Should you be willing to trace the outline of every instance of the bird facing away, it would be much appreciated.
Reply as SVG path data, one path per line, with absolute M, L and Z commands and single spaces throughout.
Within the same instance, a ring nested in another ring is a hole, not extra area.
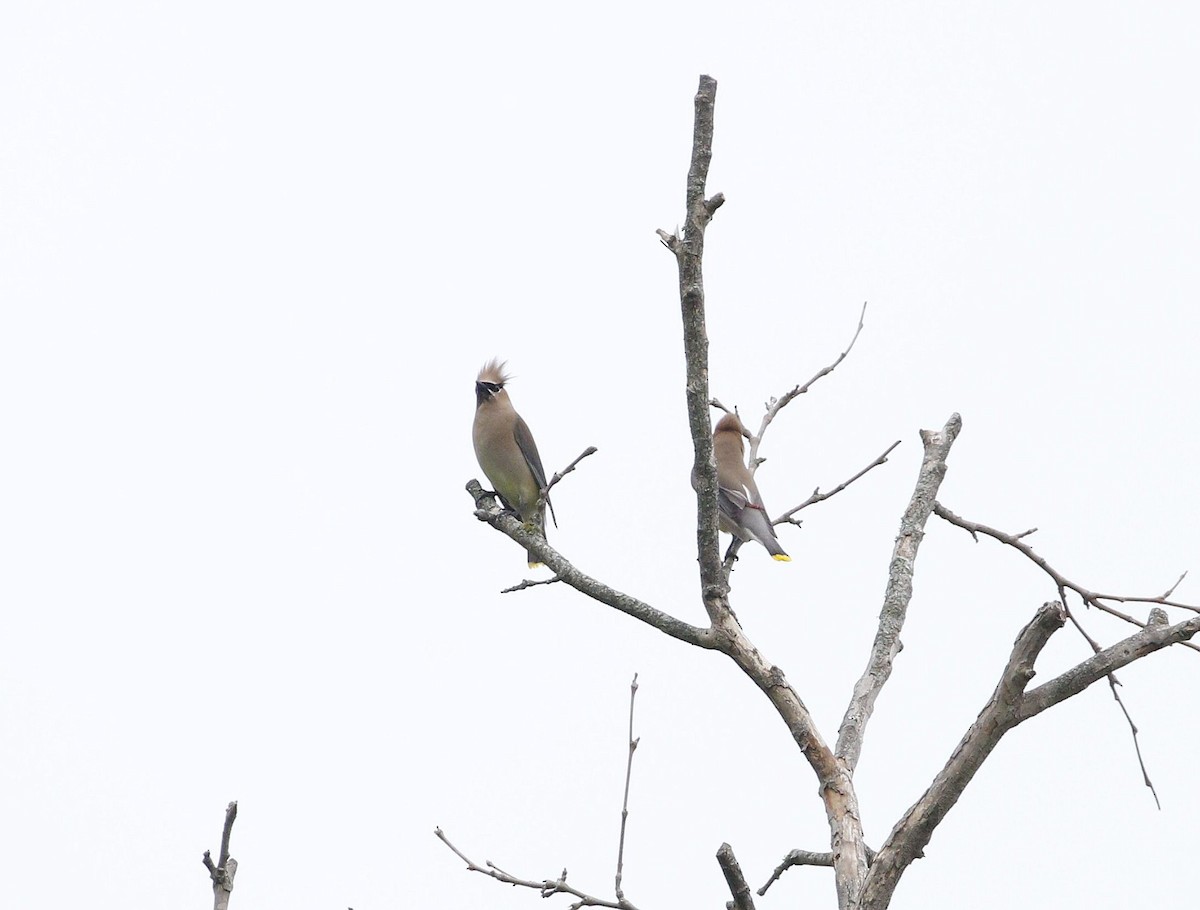
M 477 403 L 473 427 L 473 443 L 479 465 L 505 504 L 519 516 L 522 522 L 532 524 L 545 536 L 545 508 L 549 503 L 548 496 L 539 504 L 540 493 L 546 486 L 546 477 L 534 439 L 526 423 L 515 411 L 505 387 L 510 377 L 504 373 L 504 363 L 492 358 L 479 372 L 475 386 Z M 528 565 L 532 568 L 542 565 L 532 551 L 527 551 Z
M 719 529 L 746 541 L 758 541 L 776 561 L 791 561 L 779 543 L 752 474 L 745 463 L 742 423 L 735 414 L 726 414 L 716 425 L 713 436 L 714 455 L 717 469 L 719 520 Z

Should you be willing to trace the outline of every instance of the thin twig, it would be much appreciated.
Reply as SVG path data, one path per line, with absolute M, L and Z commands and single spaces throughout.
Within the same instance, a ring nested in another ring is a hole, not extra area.
M 574 460 L 565 468 L 561 472 L 555 473 L 541 494 L 543 498 L 547 497 L 550 490 L 567 475 L 575 470 L 577 465 L 585 458 L 599 451 L 595 446 L 589 446 Z
M 636 740 L 633 735 L 633 722 L 635 698 L 638 687 L 636 672 L 631 683 L 629 717 L 628 747 L 627 768 L 621 817 L 618 854 L 615 881 L 615 894 L 618 900 L 624 900 L 624 894 L 622 889 L 623 867 L 623 858 L 628 810 L 628 803 L 633 756 L 640 741 L 640 736 Z
M 534 586 L 551 584 L 559 582 L 563 580 L 561 576 L 556 575 L 552 578 L 543 580 L 525 580 L 514 586 L 500 590 L 502 594 L 517 592 Z
M 1068 617 L 1076 629 L 1089 645 L 1094 653 L 1099 653 L 1102 649 L 1102 645 L 1092 636 L 1086 630 L 1070 608 L 1066 594 L 1067 589 L 1061 584 L 1057 586 L 1059 598 Z
M 1179 585 L 1186 577 L 1189 571 L 1185 570 L 1171 587 L 1162 595 L 1162 599 L 1165 600 L 1169 599 Z
M 578 899 L 567 908 L 571 910 L 591 906 L 609 908 L 613 910 L 639 910 L 636 906 L 624 899 L 620 899 L 615 902 L 593 896 L 577 889 L 567 883 L 567 871 L 565 867 L 557 879 L 545 879 L 540 881 L 523 879 L 505 872 L 491 862 L 481 866 L 472 861 L 447 838 L 440 828 L 436 828 L 434 834 L 466 864 L 468 871 L 480 873 L 503 883 L 538 890 L 544 899 L 557 894 L 567 894 Z
M 813 494 L 805 501 L 784 513 L 772 522 L 773 524 L 788 523 L 798 525 L 801 523 L 792 517 L 798 512 L 812 505 L 830 498 L 845 489 L 854 482 L 876 467 L 886 463 L 891 452 L 902 443 L 898 439 L 871 463 L 856 474 L 827 493 L 820 493 L 820 487 L 814 489 Z
M 727 414 L 732 414 L 736 412 L 725 406 L 720 400 L 715 397 L 712 397 L 709 402 L 710 406 L 718 409 Z M 749 436 L 749 434 L 743 426 L 743 431 L 744 435 Z
M 824 867 L 831 867 L 835 864 L 832 852 L 816 852 L 793 849 L 786 855 L 781 863 L 776 867 L 771 876 L 763 886 L 758 889 L 756 893 L 760 896 L 764 896 L 768 889 L 791 867 L 804 865 Z M 869 865 L 874 859 L 876 852 L 868 846 L 866 850 Z
M 757 434 L 750 437 L 749 461 L 753 469 L 757 459 L 758 448 L 766 429 L 780 411 L 795 398 L 806 393 L 817 381 L 834 371 L 846 358 L 854 346 L 864 326 L 865 314 L 868 302 L 864 302 L 856 329 L 849 345 L 834 361 L 821 369 L 803 385 L 796 386 L 778 399 L 772 398 L 765 405 L 765 413 Z
M 568 474 L 575 470 L 577 464 L 585 458 L 598 451 L 596 447 L 590 445 L 586 450 L 566 467 L 563 471 L 556 473 L 545 487 L 539 490 L 539 503 L 543 503 L 548 507 L 554 526 L 558 528 L 556 516 L 553 505 L 549 497 L 549 491 Z
M 595 446 L 589 446 L 584 452 L 573 461 L 562 471 L 555 474 L 546 486 L 539 491 L 539 502 L 544 504 L 548 507 L 554 526 L 558 528 L 556 516 L 553 505 L 549 497 L 549 491 L 568 474 L 575 470 L 577 464 L 585 458 L 599 450 Z
M 1126 706 L 1120 696 L 1117 687 L 1115 675 L 1110 673 L 1107 678 L 1114 698 L 1120 707 L 1129 725 L 1137 759 L 1143 776 L 1144 785 L 1149 788 L 1155 801 L 1157 808 L 1161 811 L 1162 807 L 1156 790 L 1149 776 L 1140 747 L 1139 730 Z
M 1143 603 L 1176 607 L 1200 613 L 1200 607 L 1170 600 L 1166 596 L 1172 593 L 1179 582 L 1161 597 L 1137 597 L 1103 594 L 1093 592 L 1069 580 L 1051 566 L 1027 544 L 1014 536 L 982 524 L 964 519 L 938 503 L 934 503 L 934 513 L 947 522 L 968 531 L 978 541 L 978 533 L 993 538 L 1019 551 L 1050 576 L 1059 588 L 1072 590 L 1088 605 L 1140 628 L 1145 628 L 1145 623 L 1111 606 L 1107 601 L 1123 603 Z M 1187 647 L 1200 652 L 1200 647 L 1191 642 L 1180 642 Z
M 1143 782 L 1150 790 L 1158 808 L 1161 810 L 1161 803 L 1149 775 L 1140 747 L 1138 736 L 1138 728 L 1120 695 L 1118 687 L 1122 685 L 1114 673 L 1110 673 L 1107 678 L 1112 695 L 1123 713 L 1130 728 L 1136 755 L 1143 778 Z M 1103 650 L 1099 642 L 1088 633 L 1074 613 L 1067 604 L 1066 589 L 1061 583 L 1058 587 L 1060 601 L 1069 619 L 1091 648 L 1095 655 Z

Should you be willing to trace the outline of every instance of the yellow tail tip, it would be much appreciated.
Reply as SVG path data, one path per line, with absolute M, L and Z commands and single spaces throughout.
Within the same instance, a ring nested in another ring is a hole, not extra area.
M 527 565 L 529 569 L 533 569 L 540 568 L 544 566 L 544 564 L 540 562 L 528 562 Z
M 785 554 L 774 554 L 773 559 L 784 562 L 791 562 L 791 557 Z

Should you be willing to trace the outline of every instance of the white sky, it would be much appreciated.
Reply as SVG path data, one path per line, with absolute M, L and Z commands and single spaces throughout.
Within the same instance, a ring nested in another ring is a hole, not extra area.
M 597 893 L 611 889 L 624 762 L 628 680 L 641 673 L 625 887 L 640 908 L 719 907 L 729 898 L 712 854 L 728 839 L 756 888 L 789 848 L 828 849 L 815 779 L 763 697 L 719 655 L 697 652 L 558 586 L 500 596 L 527 574 L 519 548 L 474 520 L 464 483 L 478 474 L 469 439 L 476 368 L 496 353 L 519 375 L 510 390 L 553 471 L 591 444 L 601 449 L 558 489 L 556 545 L 582 568 L 687 620 L 700 623 L 675 265 L 653 233 L 680 223 L 697 74 L 720 80 L 711 189 L 729 198 L 707 234 L 712 392 L 756 423 L 764 400 L 804 381 L 845 347 L 864 299 L 868 324 L 850 358 L 772 426 L 759 479 L 773 511 L 841 482 L 900 437 L 892 461 L 782 534 L 790 566 L 748 548 L 734 575 L 734 604 L 752 640 L 787 672 L 831 740 L 872 638 L 893 538 L 920 459 L 919 428 L 965 419 L 940 499 L 959 514 L 1015 532 L 1038 525 L 1032 544 L 1071 579 L 1100 590 L 1156 595 L 1199 561 L 1197 464 L 1200 21 L 1189 4 L 1040 4 L 607 4 L 601 14 L 557 4 L 68 3 L 10 1 L 0 19 L 0 463 L 0 849 L 12 908 L 207 906 L 212 897 L 200 853 L 217 847 L 225 803 L 239 799 L 233 910 L 538 907 L 540 898 L 468 874 L 431 833 L 437 824 L 467 853 L 533 879 L 558 873 Z M 1127 727 L 1104 685 L 1014 731 L 1001 745 L 902 882 L 893 907 L 1192 907 L 1200 793 L 1195 786 L 1197 653 L 1175 649 L 1120 673 L 1164 811 L 1142 786 Z M 1054 589 L 1030 563 L 933 520 L 921 552 L 903 652 L 871 726 L 857 780 L 869 842 L 876 847 L 937 771 L 988 696 L 1015 634 Z M 791 870 L 759 907 L 834 906 L 828 870 Z M 1063 629 L 1043 656 L 1041 681 L 1089 653 L 1078 635 Z M 1091 633 L 1110 644 L 1130 629 L 1086 614 Z M 1200 578 L 1178 594 L 1200 602 Z

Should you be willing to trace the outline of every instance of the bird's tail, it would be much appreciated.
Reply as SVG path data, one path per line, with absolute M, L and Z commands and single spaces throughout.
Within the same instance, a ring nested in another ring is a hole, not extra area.
M 781 546 L 775 534 L 774 529 L 765 511 L 761 507 L 750 503 L 742 514 L 742 521 L 746 528 L 764 547 L 775 560 L 786 562 L 791 559 Z
M 773 529 L 768 523 L 768 533 L 762 535 L 761 540 L 763 545 L 775 560 L 784 562 L 791 561 L 791 558 L 782 548 L 774 534 Z

